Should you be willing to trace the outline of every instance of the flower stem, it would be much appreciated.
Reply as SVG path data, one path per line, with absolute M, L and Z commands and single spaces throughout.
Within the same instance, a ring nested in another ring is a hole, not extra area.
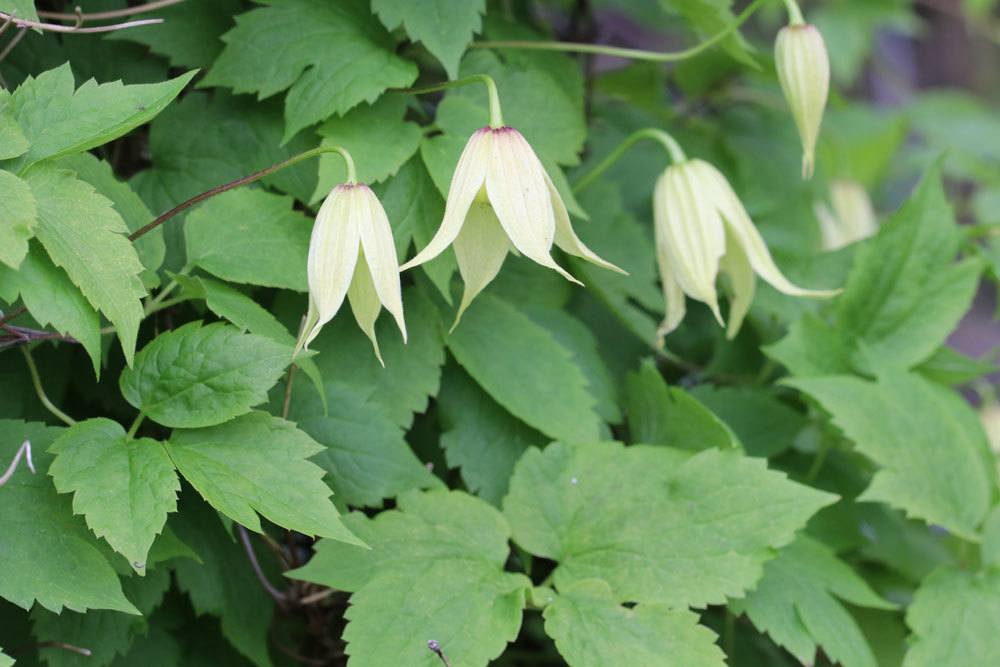
M 30 352 L 25 345 L 20 347 L 26 362 L 37 396 L 44 407 L 57 418 L 68 426 L 72 426 L 76 424 L 75 420 L 55 406 L 47 396 L 42 385 L 38 369 Z
M 335 152 L 340 154 L 346 161 L 349 181 L 354 182 L 356 178 L 353 161 L 348 151 L 340 146 L 320 146 L 294 156 L 288 159 L 251 174 L 222 185 L 217 186 L 192 197 L 159 216 L 151 222 L 129 235 L 128 240 L 134 241 L 185 210 L 205 200 L 222 193 L 253 182 L 306 160 L 323 154 Z
M 414 94 L 422 94 L 441 91 L 474 83 L 481 83 L 485 85 L 489 96 L 490 116 L 489 126 L 493 129 L 504 127 L 503 118 L 497 88 L 494 80 L 487 74 L 476 74 L 461 79 L 418 87 L 410 88 L 391 88 L 391 92 L 404 92 Z
M 126 439 L 131 440 L 135 435 L 145 418 L 145 413 L 140 412 L 135 419 L 129 429 L 126 435 Z
M 763 5 L 771 0 L 755 0 L 728 25 L 710 38 L 690 48 L 674 52 L 660 52 L 585 43 L 519 40 L 484 41 L 474 42 L 470 46 L 480 48 L 502 48 L 525 49 L 557 51 L 606 55 L 635 60 L 642 60 L 658 62 L 673 62 L 690 58 L 712 47 L 733 33 Z M 786 0 L 787 4 L 793 0 Z
M 573 185 L 573 193 L 582 191 L 614 164 L 633 144 L 643 139 L 650 139 L 656 141 L 665 147 L 674 163 L 681 163 L 687 160 L 686 156 L 677 141 L 667 132 L 656 128 L 645 128 L 635 132 L 622 141 L 608 156 L 593 169 Z
M 803 25 L 805 22 L 800 8 L 795 0 L 784 0 L 789 20 L 789 25 Z

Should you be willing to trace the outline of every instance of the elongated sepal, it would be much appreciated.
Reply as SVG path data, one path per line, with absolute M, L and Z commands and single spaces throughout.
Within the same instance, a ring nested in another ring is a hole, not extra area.
M 837 179 L 830 184 L 830 205 L 824 202 L 818 202 L 813 209 L 820 224 L 824 250 L 835 250 L 871 236 L 875 234 L 878 226 L 877 217 L 871 200 L 863 185 L 855 181 L 847 179 Z
M 816 27 L 809 24 L 798 24 L 784 27 L 778 34 L 775 44 L 775 63 L 780 84 L 799 132 L 803 148 L 803 159 L 802 168 L 803 178 L 811 178 L 814 169 L 815 149 L 829 92 L 830 74 L 829 58 L 822 35 Z

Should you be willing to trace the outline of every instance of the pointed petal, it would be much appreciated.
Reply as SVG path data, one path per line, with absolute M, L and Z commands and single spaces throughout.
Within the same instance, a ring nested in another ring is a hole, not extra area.
M 474 203 L 470 210 L 465 224 L 453 245 L 460 273 L 464 282 L 464 293 L 452 329 L 458 325 L 462 315 L 471 302 L 498 274 L 510 247 L 510 243 L 491 206 L 486 203 Z
M 706 303 L 721 325 L 722 319 L 718 308 L 715 284 L 720 258 L 725 253 L 725 238 L 723 224 L 717 210 L 712 206 L 704 183 L 697 176 L 692 161 L 669 167 L 658 180 L 654 192 L 654 219 L 658 252 L 664 253 L 672 275 L 684 292 L 692 298 Z
M 562 199 L 547 172 L 543 171 L 543 175 L 552 200 L 555 222 L 555 231 L 554 244 L 567 253 L 580 257 L 592 263 L 607 269 L 623 274 L 628 275 L 626 271 L 601 258 L 592 251 L 578 238 L 573 229 L 567 209 Z
M 469 140 L 460 157 L 453 174 L 445 206 L 445 211 L 441 225 L 435 235 L 424 249 L 400 267 L 400 271 L 408 269 L 431 260 L 445 250 L 456 238 L 463 224 L 469 208 L 482 188 L 486 178 L 486 169 L 487 153 L 492 142 L 491 130 L 487 127 L 475 132 Z
M 740 244 L 733 239 L 727 239 L 727 251 L 720 263 L 720 270 L 728 276 L 731 290 L 729 315 L 727 331 L 727 339 L 733 339 L 737 335 L 753 300 L 755 289 L 756 278 L 753 269 Z
M 358 224 L 364 259 L 369 269 L 374 288 L 382 305 L 392 314 L 401 332 L 404 342 L 408 340 L 403 311 L 398 262 L 390 224 L 384 209 L 375 194 L 366 185 L 359 185 L 365 205 L 359 208 L 359 217 Z
M 487 164 L 486 181 L 487 194 L 500 223 L 514 247 L 526 257 L 548 268 L 555 270 L 569 280 L 580 283 L 557 264 L 550 255 L 555 233 L 555 221 L 552 200 L 545 182 L 544 170 L 527 141 L 514 128 L 502 128 L 494 131 Z
M 384 367 L 384 362 L 381 355 L 375 331 L 375 324 L 381 309 L 381 303 L 371 277 L 371 272 L 363 254 L 359 252 L 356 269 L 349 288 L 348 296 L 353 314 L 359 326 L 372 342 L 376 356 L 380 364 Z
M 357 206 L 357 201 L 344 186 L 336 186 L 319 209 L 312 232 L 307 263 L 307 267 L 310 301 L 314 322 L 304 340 L 305 348 L 317 336 L 322 326 L 332 319 L 342 304 L 349 287 L 359 253 L 360 235 L 352 210 Z
M 712 199 L 718 206 L 727 227 L 733 238 L 742 248 L 750 264 L 758 275 L 778 290 L 791 296 L 830 297 L 839 294 L 841 290 L 808 290 L 794 285 L 785 277 L 772 259 L 766 244 L 753 224 L 747 212 L 724 176 L 710 164 L 701 161 L 699 167 L 706 181 L 711 181 L 713 190 Z
M 685 295 L 673 275 L 665 253 L 657 251 L 657 262 L 660 274 L 662 291 L 665 303 L 665 317 L 657 329 L 658 345 L 661 349 L 664 345 L 664 337 L 676 329 L 680 324 L 686 312 Z

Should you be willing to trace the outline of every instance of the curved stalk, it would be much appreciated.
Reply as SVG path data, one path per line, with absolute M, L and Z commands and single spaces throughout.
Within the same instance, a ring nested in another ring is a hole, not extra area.
M 490 127 L 496 129 L 504 126 L 503 118 L 497 88 L 494 80 L 487 74 L 476 74 L 468 77 L 442 83 L 410 88 L 391 88 L 391 92 L 403 92 L 415 94 L 422 94 L 441 91 L 474 83 L 482 83 L 486 86 L 489 99 L 490 113 Z
M 26 362 L 37 396 L 44 407 L 57 418 L 68 426 L 72 426 L 76 424 L 75 420 L 55 406 L 47 396 L 41 383 L 39 372 L 32 356 L 26 346 L 20 347 Z
M 573 185 L 573 193 L 579 192 L 587 187 L 610 167 L 633 145 L 641 139 L 651 139 L 661 144 L 669 152 L 672 162 L 679 163 L 686 161 L 686 156 L 677 141 L 667 132 L 656 128 L 644 128 L 633 133 L 625 139 L 603 160 L 594 168 Z

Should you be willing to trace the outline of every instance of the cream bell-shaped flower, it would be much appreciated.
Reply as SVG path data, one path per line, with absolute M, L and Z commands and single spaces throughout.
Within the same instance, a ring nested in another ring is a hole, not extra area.
M 878 226 L 877 218 L 871 201 L 863 185 L 855 181 L 847 179 L 839 179 L 830 183 L 830 206 L 825 202 L 817 202 L 814 206 L 814 212 L 820 224 L 824 250 L 836 250 L 876 234 Z
M 565 204 L 532 148 L 516 129 L 505 127 L 484 127 L 474 133 L 465 147 L 456 166 L 449 189 L 443 219 L 438 231 L 425 248 L 400 268 L 405 270 L 431 260 L 452 244 L 465 286 L 455 325 L 471 302 L 497 275 L 508 252 L 513 249 L 534 262 L 556 271 L 570 281 L 582 284 L 556 263 L 550 254 L 553 244 L 566 252 L 608 269 L 625 272 L 599 257 L 578 238 L 573 230 Z
M 807 290 L 792 284 L 780 271 L 744 207 L 724 176 L 713 165 L 698 159 L 691 159 L 670 165 L 658 179 L 654 193 L 654 224 L 657 258 L 666 306 L 666 315 L 658 331 L 660 339 L 678 326 L 685 315 L 685 294 L 708 305 L 720 325 L 726 326 L 718 306 L 716 280 L 720 272 L 728 277 L 731 295 L 727 335 L 730 339 L 736 335 L 753 299 L 757 275 L 785 294 L 809 297 L 830 297 L 841 290 Z
M 367 185 L 351 182 L 334 187 L 321 206 L 312 230 L 307 267 L 309 294 L 309 308 L 296 350 L 306 347 L 315 339 L 323 326 L 333 318 L 347 297 L 359 326 L 371 340 L 378 360 L 384 365 L 375 333 L 375 322 L 383 306 L 393 315 L 405 342 L 407 337 L 402 304 L 398 262 L 390 226 L 386 213 L 378 199 Z
M 781 87 L 791 111 L 800 136 L 803 149 L 802 178 L 811 178 L 814 169 L 815 149 L 829 92 L 830 68 L 827 51 L 822 35 L 816 27 L 800 22 L 793 22 L 778 33 L 775 44 L 776 69 Z

